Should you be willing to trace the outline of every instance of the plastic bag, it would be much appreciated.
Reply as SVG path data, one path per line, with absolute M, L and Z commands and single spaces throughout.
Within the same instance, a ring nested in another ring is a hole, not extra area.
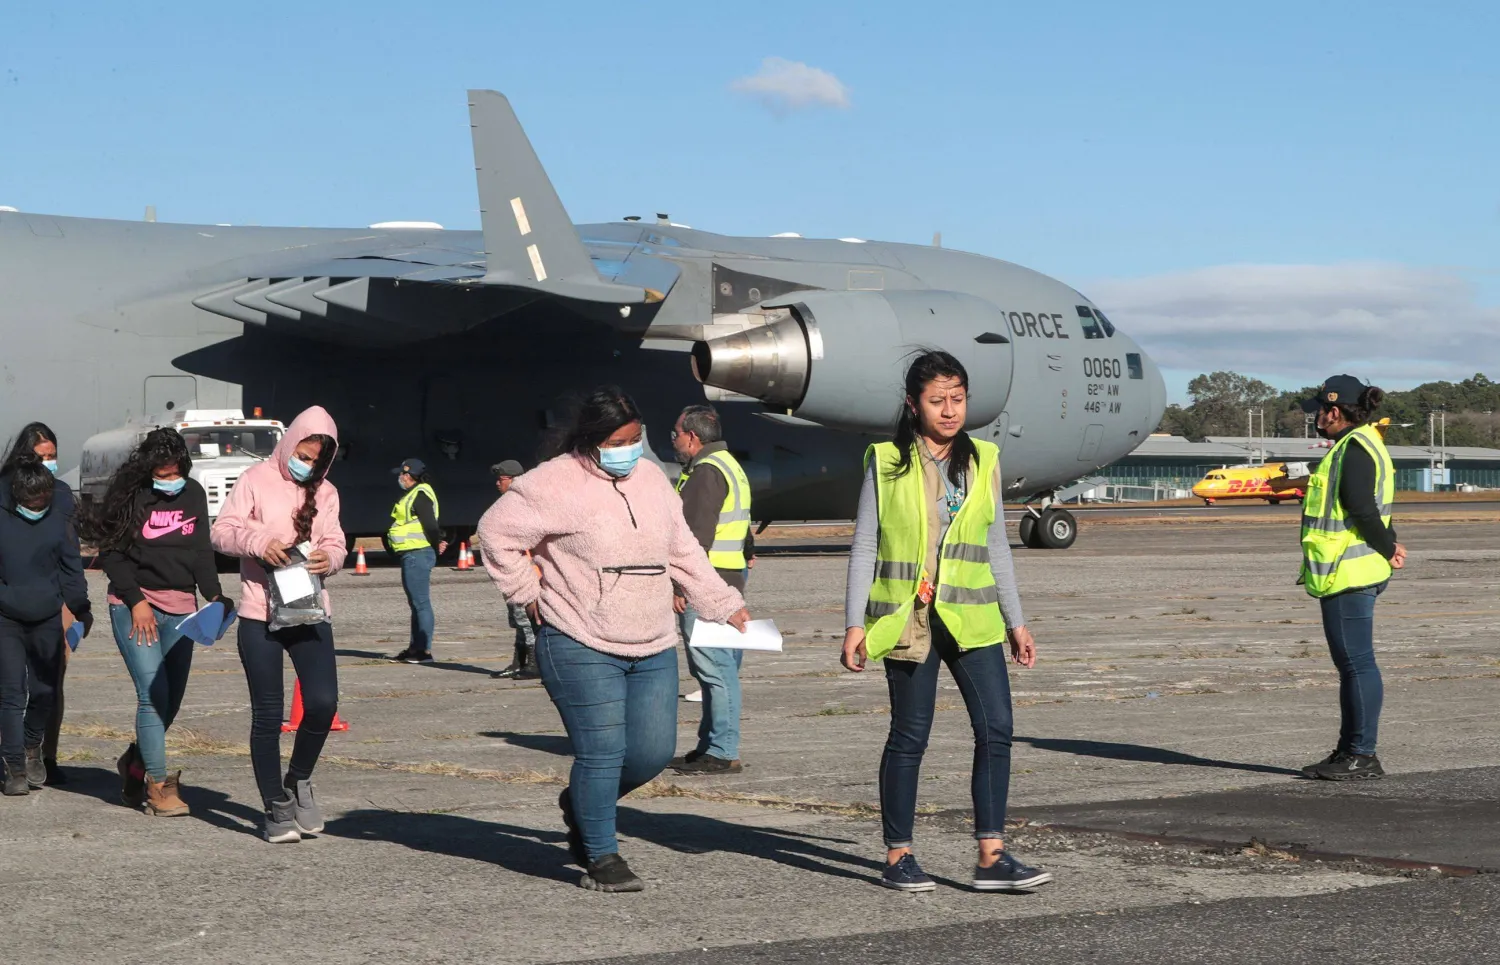
M 268 630 L 274 630 L 326 622 L 330 619 L 323 603 L 323 585 L 320 577 L 307 570 L 307 559 L 311 552 L 310 543 L 303 543 L 286 551 L 291 562 L 268 573 L 269 597 Z

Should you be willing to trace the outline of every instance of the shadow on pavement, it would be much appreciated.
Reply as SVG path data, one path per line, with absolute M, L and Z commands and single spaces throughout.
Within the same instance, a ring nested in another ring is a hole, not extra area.
M 496 731 L 482 732 L 480 736 L 503 740 L 515 746 L 561 756 L 571 756 L 573 751 L 570 739 L 565 735 L 549 735 Z
M 229 795 L 221 791 L 185 784 L 181 789 L 181 797 L 191 810 L 191 816 L 219 828 L 258 835 L 261 812 L 247 805 L 232 801 Z M 118 772 L 107 768 L 70 766 L 65 768 L 68 778 L 68 784 L 49 786 L 48 791 L 65 792 L 94 798 L 106 804 L 122 807 L 126 807 L 121 798 L 121 785 Z
M 1104 759 L 1149 763 L 1169 764 L 1231 769 L 1259 773 L 1301 777 L 1301 771 L 1271 765 L 1255 764 L 1205 758 L 1166 749 L 1142 745 L 1090 740 L 1015 736 L 1014 741 L 1045 750 Z
M 42 793 L 62 792 L 95 798 L 104 803 L 124 807 L 121 797 L 121 778 L 114 768 L 80 767 L 72 764 L 63 767 L 69 782 L 59 785 L 51 785 Z
M 360 809 L 328 821 L 323 833 L 328 836 L 359 840 L 385 841 L 420 851 L 488 862 L 517 873 L 539 878 L 572 883 L 580 873 L 570 862 L 562 831 L 543 831 L 456 815 Z

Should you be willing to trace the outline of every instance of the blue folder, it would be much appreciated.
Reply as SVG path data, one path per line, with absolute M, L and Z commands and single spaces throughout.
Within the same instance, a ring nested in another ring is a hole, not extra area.
M 223 603 L 214 602 L 206 605 L 195 613 L 183 619 L 178 626 L 179 631 L 201 645 L 210 646 L 222 638 L 237 616 L 236 611 L 227 611 Z

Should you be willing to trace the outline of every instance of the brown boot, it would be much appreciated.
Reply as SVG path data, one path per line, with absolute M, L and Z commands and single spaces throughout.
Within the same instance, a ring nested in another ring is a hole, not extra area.
M 146 807 L 147 812 L 156 816 L 177 816 L 188 815 L 190 808 L 180 799 L 179 792 L 180 770 L 168 776 L 163 782 L 159 783 L 148 775 L 146 779 L 146 790 L 147 794 Z

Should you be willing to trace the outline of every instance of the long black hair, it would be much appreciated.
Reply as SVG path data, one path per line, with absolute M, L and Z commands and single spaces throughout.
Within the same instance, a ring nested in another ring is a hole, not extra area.
M 1341 401 L 1330 405 L 1329 408 L 1338 408 L 1347 420 L 1356 426 L 1366 425 L 1372 421 L 1376 412 L 1386 397 L 1384 390 L 1375 386 L 1367 386 L 1361 393 L 1357 401 L 1351 405 Z
M 43 441 L 51 442 L 56 447 L 57 439 L 55 434 L 46 424 L 39 422 L 31 422 L 22 428 L 13 441 L 3 462 L 0 466 L 0 475 L 9 474 L 22 456 L 34 456 L 36 447 Z
M 294 515 L 295 543 L 307 542 L 310 538 L 313 522 L 318 512 L 316 505 L 316 495 L 335 457 L 338 446 L 336 440 L 332 436 L 324 434 L 313 434 L 298 441 L 297 445 L 309 441 L 317 441 L 321 447 L 319 455 L 313 464 L 311 473 L 307 480 L 297 483 L 305 490 L 303 504 Z
M 900 408 L 894 440 L 899 456 L 898 464 L 890 471 L 890 478 L 899 478 L 911 469 L 920 426 L 920 400 L 923 392 L 932 381 L 939 378 L 956 378 L 967 393 L 969 380 L 966 369 L 956 357 L 944 351 L 927 351 L 915 358 L 907 370 L 904 381 L 905 395 Z M 964 487 L 970 463 L 977 455 L 976 447 L 967 433 L 960 429 L 951 446 L 948 468 L 949 479 L 955 487 Z
M 621 427 L 631 422 L 642 421 L 641 413 L 634 400 L 619 387 L 614 385 L 604 385 L 594 389 L 574 404 L 570 420 L 548 440 L 543 452 L 550 457 L 572 452 L 597 462 L 599 446 Z
M 192 467 L 192 462 L 186 442 L 175 429 L 168 427 L 151 430 L 122 465 L 112 474 L 103 500 L 95 510 L 79 514 L 79 530 L 83 539 L 101 551 L 121 547 L 127 543 L 140 520 L 141 505 L 138 496 L 152 487 L 156 470 L 168 467 L 175 468 L 184 479 L 188 477 Z

